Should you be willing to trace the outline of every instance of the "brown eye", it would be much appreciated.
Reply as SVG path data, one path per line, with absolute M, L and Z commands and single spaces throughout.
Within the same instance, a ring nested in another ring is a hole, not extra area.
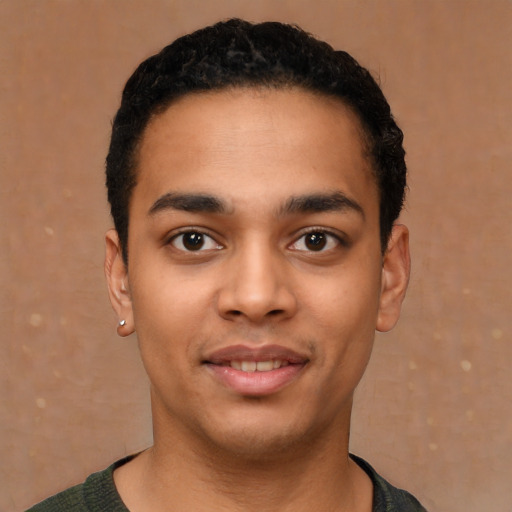
M 327 238 L 325 233 L 319 232 L 314 232 L 306 235 L 304 241 L 305 245 L 309 250 L 314 251 L 319 251 L 324 249 L 327 243 Z
M 222 247 L 210 236 L 204 233 L 196 231 L 187 231 L 173 237 L 170 243 L 178 250 L 188 252 L 196 252 L 215 249 L 221 249 Z
M 184 233 L 182 236 L 182 241 L 183 245 L 187 250 L 194 251 L 198 250 L 202 248 L 204 244 L 204 238 L 203 234 L 196 232 L 191 232 L 189 233 Z
M 311 231 L 299 237 L 289 248 L 296 251 L 307 252 L 317 252 L 317 253 L 329 251 L 334 249 L 342 244 L 341 239 L 337 236 L 326 231 Z

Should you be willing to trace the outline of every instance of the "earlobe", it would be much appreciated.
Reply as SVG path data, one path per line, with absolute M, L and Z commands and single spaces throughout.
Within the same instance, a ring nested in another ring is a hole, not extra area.
M 128 277 L 127 268 L 123 259 L 121 246 L 117 232 L 113 228 L 106 233 L 105 274 L 107 281 L 109 296 L 112 306 L 117 315 L 119 320 L 117 330 L 118 334 L 123 337 L 131 334 L 135 331 L 133 318 L 132 303 L 128 283 Z
M 409 281 L 410 269 L 409 234 L 407 227 L 403 225 L 396 224 L 393 227 L 389 242 L 383 259 L 381 285 L 381 293 L 376 327 L 378 331 L 385 332 L 391 330 L 397 322 L 400 315 L 401 305 L 405 295 Z

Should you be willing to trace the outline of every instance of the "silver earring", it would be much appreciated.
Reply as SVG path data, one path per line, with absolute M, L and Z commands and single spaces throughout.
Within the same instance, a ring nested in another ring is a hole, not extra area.
M 126 325 L 126 320 L 122 319 L 124 320 L 119 321 L 119 326 L 122 327 Z

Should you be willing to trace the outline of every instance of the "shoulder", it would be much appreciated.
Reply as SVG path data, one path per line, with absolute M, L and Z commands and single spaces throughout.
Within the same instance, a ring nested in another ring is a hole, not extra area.
M 113 473 L 116 468 L 129 461 L 133 457 L 129 457 L 119 461 L 102 471 L 93 474 L 88 477 L 84 483 L 77 485 L 66 490 L 43 501 L 29 509 L 25 512 L 62 512 L 128 512 L 120 497 L 114 484 Z
M 406 491 L 393 486 L 376 472 L 371 465 L 362 459 L 356 456 L 351 454 L 351 458 L 368 474 L 374 486 L 374 501 L 373 512 L 426 512 L 426 510 L 415 497 Z
M 49 498 L 38 504 L 30 508 L 27 512 L 45 512 L 66 510 L 69 511 L 77 511 L 87 510 L 84 504 L 82 494 L 83 484 L 80 484 Z

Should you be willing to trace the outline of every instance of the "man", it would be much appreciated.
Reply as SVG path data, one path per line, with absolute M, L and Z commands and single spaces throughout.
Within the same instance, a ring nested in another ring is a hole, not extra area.
M 141 64 L 126 85 L 114 124 L 107 164 L 107 187 L 115 229 L 108 232 L 105 267 L 111 301 L 119 319 L 118 332 L 123 337 L 136 331 L 150 383 L 155 445 L 142 453 L 118 462 L 79 485 L 36 506 L 31 510 L 146 511 L 424 511 L 414 497 L 387 484 L 366 462 L 347 453 L 353 394 L 370 357 L 375 330 L 389 331 L 398 319 L 409 276 L 408 230 L 396 222 L 402 206 L 406 176 L 402 135 L 376 82 L 346 52 L 337 52 L 297 28 L 276 23 L 251 24 L 233 19 L 185 36 Z

